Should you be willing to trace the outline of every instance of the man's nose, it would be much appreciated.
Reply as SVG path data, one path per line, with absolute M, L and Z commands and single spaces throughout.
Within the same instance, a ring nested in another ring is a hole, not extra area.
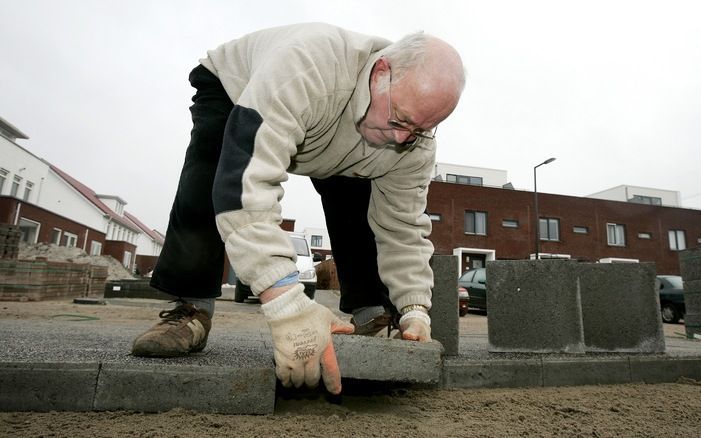
M 413 139 L 413 135 L 410 131 L 393 129 L 393 135 L 395 140 L 397 144 L 403 144 L 410 140 L 411 139 Z

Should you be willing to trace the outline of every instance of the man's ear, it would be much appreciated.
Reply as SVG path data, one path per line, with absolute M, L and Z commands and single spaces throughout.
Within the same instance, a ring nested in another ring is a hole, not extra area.
M 384 57 L 380 57 L 375 63 L 372 70 L 370 80 L 371 83 L 376 83 L 380 80 L 386 75 L 389 75 L 391 71 L 391 68 L 388 60 Z

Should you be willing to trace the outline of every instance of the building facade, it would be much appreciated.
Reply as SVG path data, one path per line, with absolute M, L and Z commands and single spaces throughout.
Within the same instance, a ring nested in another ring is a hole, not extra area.
M 538 225 L 535 220 L 534 192 L 483 186 L 433 181 L 430 186 L 427 210 L 432 219 L 433 229 L 429 239 L 434 243 L 437 254 L 454 254 L 459 256 L 460 272 L 473 267 L 481 267 L 489 260 L 534 258 L 536 250 L 536 226 L 540 227 L 539 258 L 554 257 L 593 262 L 655 262 L 658 274 L 679 274 L 678 250 L 701 246 L 701 210 L 688 209 L 641 203 L 538 193 Z

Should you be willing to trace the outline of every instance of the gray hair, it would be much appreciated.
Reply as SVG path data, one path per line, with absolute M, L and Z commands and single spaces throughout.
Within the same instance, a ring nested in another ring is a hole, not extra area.
M 408 35 L 384 48 L 381 52 L 381 56 L 385 57 L 390 63 L 392 71 L 392 80 L 398 83 L 405 77 L 408 72 L 414 70 L 421 74 L 425 74 L 423 67 L 427 66 L 428 51 L 429 41 L 435 37 L 425 34 L 422 30 Z M 459 71 L 454 71 L 456 83 L 458 86 L 458 92 L 462 93 L 465 83 L 465 78 L 466 74 L 463 66 Z M 379 87 L 384 88 L 388 83 L 381 83 Z

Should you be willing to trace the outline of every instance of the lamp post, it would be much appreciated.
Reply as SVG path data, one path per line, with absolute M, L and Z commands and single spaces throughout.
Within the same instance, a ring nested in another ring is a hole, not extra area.
M 536 169 L 541 166 L 554 162 L 556 158 L 552 157 L 539 164 L 534 167 L 534 196 L 535 218 L 535 260 L 539 260 L 540 240 L 540 228 L 538 206 L 537 177 Z

